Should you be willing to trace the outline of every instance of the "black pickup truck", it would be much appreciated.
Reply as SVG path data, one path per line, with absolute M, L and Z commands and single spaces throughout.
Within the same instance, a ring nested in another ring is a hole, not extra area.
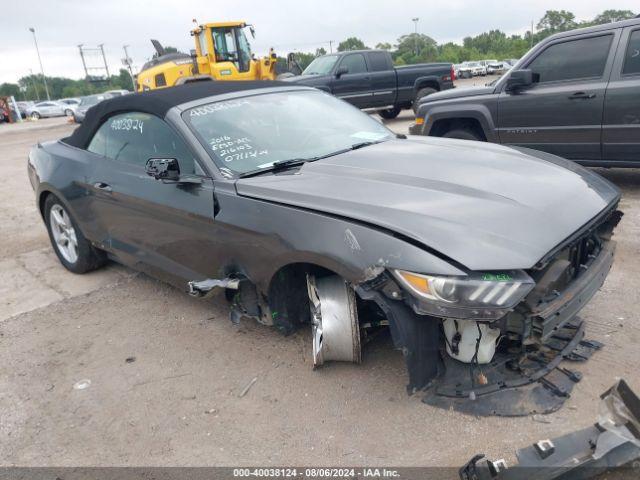
M 395 118 L 402 109 L 412 108 L 422 98 L 435 92 L 453 88 L 454 71 L 451 63 L 433 63 L 394 67 L 391 55 L 384 50 L 362 50 L 342 52 L 318 57 L 298 76 L 286 78 L 284 80 L 318 88 L 333 94 L 362 109 L 377 110 L 382 117 L 388 119 Z
M 409 130 L 413 134 L 485 141 L 530 148 L 561 156 L 587 166 L 640 167 L 640 18 L 555 34 L 540 42 L 500 79 L 484 87 L 462 89 L 433 95 L 420 101 L 415 124 Z

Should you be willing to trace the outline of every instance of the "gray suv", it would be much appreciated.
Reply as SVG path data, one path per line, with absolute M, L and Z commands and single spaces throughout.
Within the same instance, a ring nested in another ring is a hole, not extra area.
M 452 90 L 431 94 L 420 102 L 415 124 L 411 126 L 410 133 L 414 134 L 484 141 L 527 147 L 552 153 L 589 166 L 640 167 L 640 18 L 556 34 L 535 45 L 512 69 L 494 83 L 484 87 Z

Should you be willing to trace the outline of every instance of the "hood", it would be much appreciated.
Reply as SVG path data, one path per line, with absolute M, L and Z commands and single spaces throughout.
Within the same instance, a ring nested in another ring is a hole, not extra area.
M 409 137 L 405 140 L 394 140 L 303 165 L 299 171 L 237 180 L 236 188 L 239 195 L 281 203 L 350 218 L 379 226 L 411 238 L 445 255 L 472 270 L 528 269 L 619 197 L 616 187 L 592 172 L 548 154 L 536 155 L 493 144 L 450 139 Z
M 420 103 L 428 103 L 441 100 L 470 97 L 482 95 L 488 95 L 494 93 L 495 86 L 485 86 L 481 87 L 459 88 L 444 90 L 445 91 L 436 92 L 423 98 Z

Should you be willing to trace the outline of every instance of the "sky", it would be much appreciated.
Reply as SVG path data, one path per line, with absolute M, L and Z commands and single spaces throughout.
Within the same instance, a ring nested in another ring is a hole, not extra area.
M 264 56 L 272 46 L 282 56 L 291 51 L 313 51 L 320 46 L 329 51 L 329 41 L 333 41 L 334 50 L 339 41 L 354 35 L 372 47 L 381 42 L 395 43 L 397 38 L 414 30 L 413 18 L 418 17 L 418 32 L 430 36 L 440 43 L 448 41 L 461 42 L 462 38 L 497 28 L 508 33 L 522 33 L 530 28 L 531 20 L 537 22 L 548 9 L 565 9 L 573 12 L 578 20 L 589 19 L 606 9 L 628 9 L 637 12 L 640 8 L 638 0 L 544 0 L 511 2 L 503 0 L 447 0 L 443 1 L 401 0 L 223 0 L 2 0 L 0 59 L 0 82 L 16 82 L 21 76 L 39 72 L 40 68 L 30 27 L 35 29 L 46 76 L 84 77 L 84 73 L 77 44 L 93 47 L 103 43 L 110 71 L 116 73 L 122 65 L 123 45 L 129 45 L 129 54 L 133 60 L 134 72 L 154 53 L 149 39 L 153 38 L 186 52 L 193 48 L 193 40 L 189 33 L 194 18 L 200 23 L 220 21 L 243 20 L 256 26 L 256 38 L 251 41 L 254 53 Z M 90 66 L 100 61 L 99 57 L 87 58 Z

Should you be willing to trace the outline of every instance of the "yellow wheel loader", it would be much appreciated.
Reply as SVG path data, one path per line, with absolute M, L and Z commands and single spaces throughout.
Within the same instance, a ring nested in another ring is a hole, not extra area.
M 180 53 L 166 53 L 158 40 L 151 40 L 158 55 L 144 65 L 136 77 L 137 91 L 144 91 L 174 86 L 193 81 L 208 80 L 272 80 L 276 78 L 276 55 L 271 48 L 268 56 L 258 59 L 252 54 L 249 43 L 245 35 L 245 29 L 249 28 L 251 35 L 255 35 L 253 27 L 245 22 L 221 22 L 198 25 L 191 33 L 195 40 L 195 48 L 190 54 Z

